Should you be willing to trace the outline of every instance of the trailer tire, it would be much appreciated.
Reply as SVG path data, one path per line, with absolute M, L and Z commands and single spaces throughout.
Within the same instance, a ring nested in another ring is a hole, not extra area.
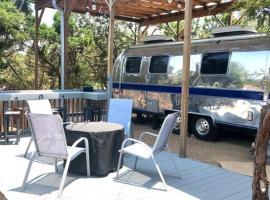
M 191 133 L 195 135 L 196 137 L 196 138 L 204 140 L 216 140 L 218 137 L 218 133 L 216 128 L 213 123 L 213 121 L 210 117 L 204 116 L 195 116 L 197 117 L 193 117 L 191 121 L 190 126 Z

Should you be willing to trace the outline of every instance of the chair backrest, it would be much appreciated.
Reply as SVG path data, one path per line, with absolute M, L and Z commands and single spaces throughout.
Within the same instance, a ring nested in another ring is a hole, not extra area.
M 51 105 L 48 99 L 43 99 L 41 100 L 27 100 L 27 103 L 29 107 L 29 111 L 32 113 L 41 114 L 53 114 L 52 110 Z
M 154 155 L 155 154 L 161 152 L 165 147 L 168 140 L 169 136 L 173 129 L 175 123 L 178 116 L 179 115 L 175 112 L 176 113 L 172 113 L 166 116 L 160 130 L 154 145 L 152 150 Z
M 65 159 L 68 155 L 67 150 L 66 140 L 61 118 L 59 115 L 45 114 L 27 113 L 26 116 L 27 116 L 30 127 L 32 134 L 36 147 L 38 155 L 42 156 Z
M 133 100 L 131 99 L 110 99 L 109 109 L 108 113 L 108 117 L 107 121 L 109 122 L 122 124 L 124 127 L 125 132 L 125 136 L 129 136 L 130 132 L 130 126 L 132 114 L 132 106 Z

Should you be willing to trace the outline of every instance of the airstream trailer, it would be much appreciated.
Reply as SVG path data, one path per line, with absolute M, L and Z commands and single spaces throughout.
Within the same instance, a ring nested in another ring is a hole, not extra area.
M 259 124 L 261 108 L 266 102 L 269 97 L 270 39 L 267 34 L 250 33 L 242 35 L 232 35 L 226 34 L 220 37 L 192 41 L 192 49 L 190 67 L 190 85 L 189 108 L 189 132 L 201 139 L 211 140 L 217 138 L 218 134 L 217 129 L 228 126 L 246 129 L 256 133 Z M 154 43 L 131 46 L 116 59 L 113 73 L 113 92 L 114 98 L 132 98 L 134 101 L 134 111 L 142 113 L 151 113 L 159 115 L 168 112 L 180 109 L 180 97 L 182 74 L 182 66 L 183 58 L 182 54 L 183 42 L 163 42 L 161 43 Z

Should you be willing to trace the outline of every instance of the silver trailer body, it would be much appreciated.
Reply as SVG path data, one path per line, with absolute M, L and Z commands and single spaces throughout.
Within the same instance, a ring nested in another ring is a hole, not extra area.
M 217 135 L 216 128 L 223 125 L 245 128 L 251 130 L 256 130 L 259 124 L 261 107 L 269 97 L 270 42 L 270 37 L 265 34 L 252 34 L 246 35 L 229 36 L 192 41 L 192 50 L 190 70 L 189 123 L 190 131 L 196 134 L 200 139 L 214 139 Z M 115 62 L 113 80 L 114 98 L 132 98 L 134 101 L 134 110 L 156 113 L 163 113 L 167 110 L 180 110 L 180 99 L 182 75 L 182 64 L 183 58 L 182 54 L 183 46 L 183 42 L 168 42 L 166 43 L 160 43 L 132 46 L 119 56 Z

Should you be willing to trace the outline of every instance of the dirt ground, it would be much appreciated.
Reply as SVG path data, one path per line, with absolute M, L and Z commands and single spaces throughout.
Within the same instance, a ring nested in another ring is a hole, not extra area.
M 252 142 L 255 140 L 255 137 L 242 133 L 230 131 L 222 131 L 221 135 L 217 141 L 205 141 L 197 139 L 194 135 L 187 138 L 187 157 L 192 159 L 197 160 L 208 163 L 214 164 L 225 169 L 243 174 L 252 176 L 253 172 L 253 160 L 252 156 L 250 152 Z M 140 133 L 146 131 L 156 133 L 160 130 L 153 130 L 149 120 L 145 120 L 143 124 L 135 122 L 137 121 L 133 119 L 133 128 L 134 138 L 138 138 Z M 178 154 L 179 150 L 179 135 L 175 134 L 171 134 L 169 141 L 169 147 L 174 153 Z M 149 144 L 153 143 L 154 139 L 146 136 L 145 141 Z M 270 168 L 268 164 L 267 169 L 267 174 L 270 174 Z

